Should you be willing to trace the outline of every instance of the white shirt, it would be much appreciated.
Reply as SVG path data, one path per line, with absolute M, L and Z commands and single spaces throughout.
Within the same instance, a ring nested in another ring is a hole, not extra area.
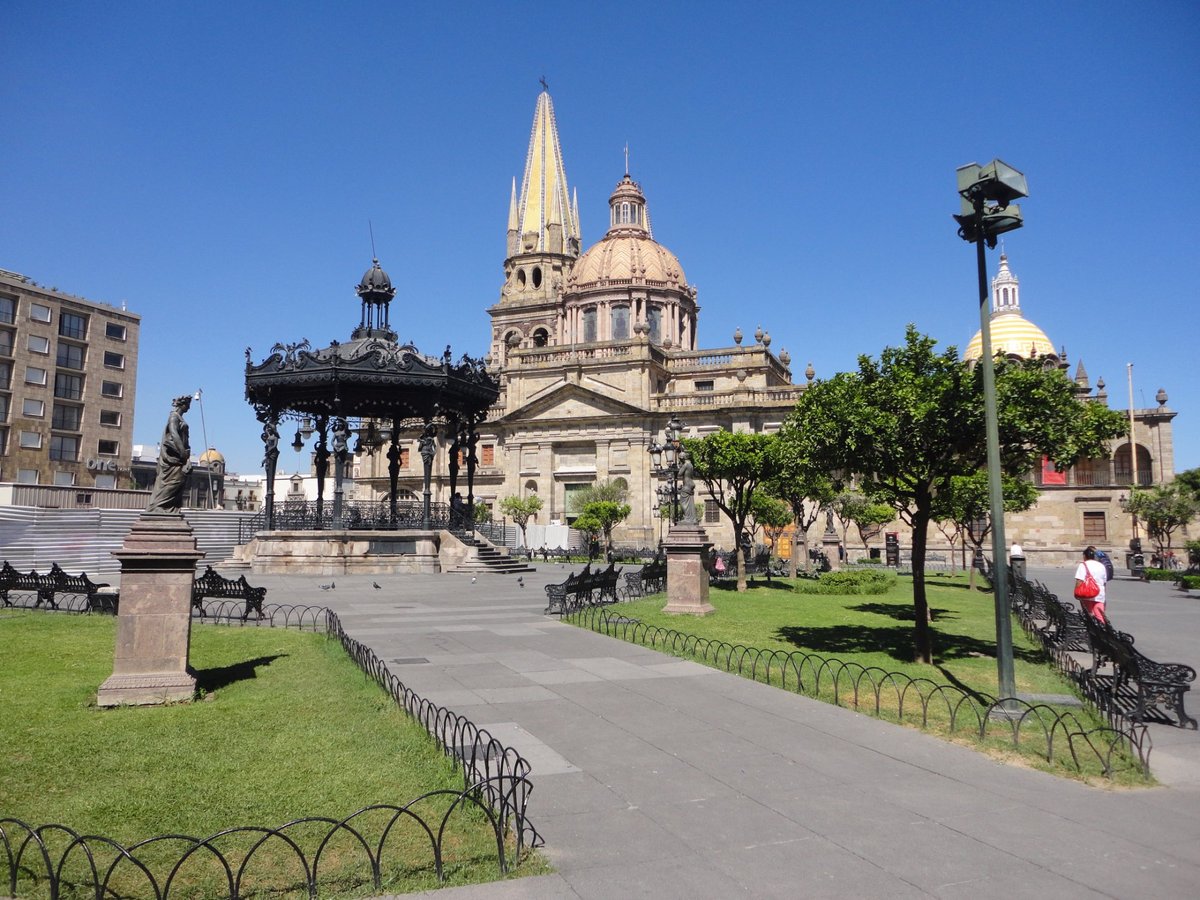
M 1023 558 L 1024 554 L 1022 546 L 1017 543 L 1013 543 L 1010 550 L 1010 558 Z
M 1076 581 L 1083 581 L 1086 577 L 1086 572 L 1090 571 L 1100 588 L 1100 593 L 1092 600 L 1102 604 L 1106 602 L 1106 570 L 1101 562 L 1094 560 L 1084 560 L 1078 564 L 1075 574 Z

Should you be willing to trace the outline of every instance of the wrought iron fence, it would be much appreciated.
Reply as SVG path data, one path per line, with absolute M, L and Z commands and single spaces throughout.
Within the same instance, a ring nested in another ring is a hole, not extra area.
M 589 607 L 564 616 L 567 620 L 606 635 L 701 662 L 715 668 L 878 717 L 886 716 L 925 728 L 940 726 L 952 733 L 970 733 L 981 741 L 1003 738 L 1017 749 L 1038 741 L 1037 753 L 1051 763 L 1066 753 L 1077 771 L 1095 764 L 1106 778 L 1135 766 L 1140 773 L 1148 775 L 1151 740 L 1147 727 L 1130 722 L 1116 710 L 1100 708 L 1094 691 L 1077 678 L 1081 693 L 1105 715 L 1108 725 L 1092 729 L 1072 712 L 1057 710 L 1049 704 L 1014 698 L 995 698 L 988 694 L 884 669 L 803 652 L 755 648 L 652 625 L 601 608 Z M 1070 677 L 1081 666 L 1069 657 L 1058 667 Z
M 0 818 L 0 884 L 7 885 L 9 896 L 49 896 L 52 900 L 69 895 L 167 898 L 195 894 L 195 884 L 183 884 L 182 873 L 204 880 L 203 897 L 237 899 L 298 889 L 317 899 L 322 889 L 322 866 L 329 870 L 329 859 L 359 861 L 357 881 L 380 893 L 392 863 L 411 870 L 411 853 L 400 848 L 404 825 L 427 849 L 438 883 L 445 881 L 447 852 L 455 852 L 460 836 L 447 830 L 456 816 L 482 816 L 491 828 L 499 874 L 507 874 L 543 839 L 526 816 L 532 788 L 530 762 L 465 717 L 421 697 L 405 685 L 372 650 L 348 635 L 333 610 L 312 606 L 264 605 L 264 619 L 251 621 L 255 626 L 288 627 L 324 632 L 340 642 L 352 660 L 430 734 L 443 752 L 457 762 L 463 778 L 462 789 L 432 791 L 403 805 L 373 804 L 344 818 L 304 817 L 275 827 L 239 826 L 202 838 L 178 834 L 160 835 L 127 845 L 106 836 L 82 834 L 62 824 L 34 825 L 15 818 Z M 205 623 L 243 625 L 240 600 L 205 603 Z M 58 606 L 58 612 L 88 612 L 87 597 L 68 597 Z M 339 889 L 344 888 L 344 867 L 336 875 Z
M 382 531 L 423 528 L 423 501 L 399 501 L 396 505 L 396 516 L 392 517 L 390 504 L 386 501 L 344 501 L 342 511 L 341 530 L 371 530 Z M 333 521 L 333 505 L 331 501 L 289 501 L 276 504 L 274 511 L 274 529 L 282 531 L 315 531 L 331 529 Z M 267 530 L 266 511 L 260 511 L 253 516 L 239 522 L 239 543 L 246 543 L 258 532 Z M 449 504 L 431 503 L 429 528 L 446 529 L 452 524 Z

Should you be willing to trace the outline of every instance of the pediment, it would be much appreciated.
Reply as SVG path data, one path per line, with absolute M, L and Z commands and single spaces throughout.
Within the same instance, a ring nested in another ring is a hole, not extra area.
M 506 422 L 598 418 L 617 416 L 644 415 L 645 411 L 625 402 L 617 400 L 576 384 L 563 385 L 507 414 L 502 420 Z

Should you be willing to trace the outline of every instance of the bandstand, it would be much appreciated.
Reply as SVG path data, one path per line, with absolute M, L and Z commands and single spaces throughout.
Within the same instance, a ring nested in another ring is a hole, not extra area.
M 479 425 L 498 396 L 500 386 L 481 361 L 464 355 L 455 363 L 448 345 L 441 358 L 422 355 L 412 344 L 399 344 L 389 321 L 389 305 L 396 291 L 376 259 L 355 290 L 361 300 L 361 320 L 349 339 L 314 351 L 308 341 L 275 344 L 269 357 L 257 364 L 246 348 L 246 397 L 261 424 L 267 485 L 264 509 L 252 529 L 255 535 L 240 553 L 253 571 L 334 574 L 345 572 L 439 571 L 446 535 L 471 528 L 474 512 L 474 483 Z M 300 452 L 311 439 L 318 499 L 277 504 L 274 489 L 280 437 L 295 428 L 293 448 Z M 378 502 L 347 501 L 342 494 L 351 454 L 385 452 L 391 490 Z M 420 431 L 419 451 L 423 465 L 423 494 L 420 501 L 398 500 L 400 453 L 392 436 Z M 431 471 L 439 443 L 448 446 L 451 504 L 431 504 Z M 465 468 L 465 499 L 458 488 L 459 468 Z M 332 462 L 333 498 L 325 497 Z

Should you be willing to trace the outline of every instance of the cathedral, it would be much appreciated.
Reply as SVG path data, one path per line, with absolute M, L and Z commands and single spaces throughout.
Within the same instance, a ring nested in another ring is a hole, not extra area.
M 583 250 L 577 195 L 569 189 L 551 96 L 544 90 L 537 99 L 523 177 L 511 186 L 502 287 L 488 314 L 492 323 L 486 367 L 500 378 L 501 396 L 480 428 L 474 489 L 475 502 L 496 510 L 503 497 L 537 495 L 543 503 L 536 525 L 568 525 L 578 513 L 572 494 L 596 482 L 618 481 L 627 489 L 631 515 L 613 534 L 620 545 L 656 546 L 665 528 L 657 508 L 658 481 L 648 450 L 672 418 L 682 423 L 684 437 L 700 437 L 719 430 L 776 432 L 816 373 L 807 365 L 803 383 L 794 383 L 788 351 L 772 352 L 770 335 L 759 328 L 750 337 L 736 331 L 731 346 L 701 350 L 698 345 L 699 298 L 676 255 L 655 239 L 647 196 L 626 170 L 609 197 L 608 229 L 599 241 Z M 1133 436 L 1114 443 L 1105 459 L 1083 461 L 1065 473 L 1048 465 L 1031 475 L 1044 490 L 1035 509 L 1008 518 L 1007 530 L 1021 541 L 1032 564 L 1059 564 L 1075 558 L 1084 543 L 1123 551 L 1135 527 L 1121 507 L 1131 485 L 1159 484 L 1174 478 L 1170 409 L 1160 388 L 1155 409 L 1129 410 Z M 1021 310 L 1018 281 L 1003 253 L 992 286 L 992 341 L 996 351 L 1067 367 L 1066 357 Z M 421 492 L 421 466 L 414 434 L 400 438 L 401 489 L 415 499 Z M 379 455 L 356 466 L 361 499 L 387 494 L 386 460 Z M 716 546 L 733 547 L 732 527 L 710 499 L 701 511 L 699 496 L 696 511 Z M 434 501 L 450 502 L 448 454 L 438 452 L 432 477 Z M 1081 401 L 1108 403 L 1103 378 L 1093 388 L 1081 362 L 1073 375 Z M 978 332 L 963 352 L 967 362 L 980 358 L 982 342 Z M 931 530 L 930 550 L 937 550 L 938 534 Z M 890 525 L 906 544 L 905 527 Z M 439 436 L 445 450 L 453 436 Z

